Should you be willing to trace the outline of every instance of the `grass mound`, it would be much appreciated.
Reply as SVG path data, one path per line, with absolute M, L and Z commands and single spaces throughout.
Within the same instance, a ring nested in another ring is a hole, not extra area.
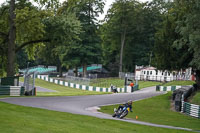
M 170 81 L 172 82 L 165 83 L 164 86 L 181 86 L 192 85 L 196 82 L 192 81 Z
M 183 127 L 188 128 L 200 130 L 200 119 L 193 118 L 189 116 L 187 116 L 178 112 L 175 112 L 170 109 L 170 99 L 171 93 L 167 93 L 167 94 L 159 96 L 154 97 L 152 98 L 139 101 L 133 102 L 133 113 L 129 113 L 127 117 L 130 118 L 135 119 L 137 115 L 138 116 L 138 120 L 153 123 L 167 125 L 175 126 L 179 127 Z M 101 110 L 102 112 L 112 114 L 113 112 L 113 108 L 119 107 L 117 106 L 119 105 L 114 105 L 112 106 L 107 106 L 101 107 Z
M 35 79 L 35 85 L 38 86 L 52 90 L 56 90 L 58 92 L 37 92 L 37 96 L 68 96 L 83 95 L 97 95 L 104 94 L 108 94 L 110 93 L 102 92 L 88 91 L 72 88 L 60 85 L 53 83 L 48 82 L 40 79 Z M 21 79 L 20 77 L 20 81 L 23 81 L 22 77 Z
M 3 133 L 13 133 L 11 132 L 18 133 L 73 133 L 127 133 L 181 133 L 188 133 L 188 131 L 176 130 L 161 128 L 138 125 L 130 123 L 120 121 L 101 119 L 93 117 L 77 115 L 72 114 L 68 113 L 52 111 L 42 109 L 27 107 L 19 106 L 0 102 L 0 120 L 1 118 L 0 131 Z

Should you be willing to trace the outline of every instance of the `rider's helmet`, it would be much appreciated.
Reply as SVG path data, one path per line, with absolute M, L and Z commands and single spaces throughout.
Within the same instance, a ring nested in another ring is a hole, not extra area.
M 128 103 L 130 105 L 132 105 L 132 100 L 129 100 Z

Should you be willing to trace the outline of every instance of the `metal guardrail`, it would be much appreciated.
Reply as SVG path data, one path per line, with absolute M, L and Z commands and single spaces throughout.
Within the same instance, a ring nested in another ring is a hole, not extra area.
M 172 100 L 174 100 L 175 106 L 175 110 L 180 112 L 181 110 L 182 105 L 182 101 L 186 100 L 191 94 L 193 89 L 192 85 L 191 87 L 187 86 L 182 86 L 182 87 L 174 91 L 173 92 L 172 96 Z
M 0 78 L 0 85 L 14 86 L 18 86 L 19 84 L 19 77 L 18 76 L 14 76 L 12 77 L 8 77 Z
M 189 87 L 191 86 L 182 86 L 182 87 L 174 91 L 173 92 L 172 96 L 172 100 L 174 100 L 175 106 L 175 110 L 186 114 L 197 118 L 200 118 L 200 107 L 199 105 L 191 104 L 185 101 L 191 96 L 192 92 L 193 94 L 196 90 L 197 92 L 197 88 L 193 86 Z
M 199 105 L 191 104 L 187 102 L 182 101 L 182 105 L 181 112 L 191 116 L 193 117 L 200 118 L 200 106 Z
M 6 95 L 15 96 L 19 96 L 24 95 L 24 87 L 20 86 L 0 86 L 0 95 Z

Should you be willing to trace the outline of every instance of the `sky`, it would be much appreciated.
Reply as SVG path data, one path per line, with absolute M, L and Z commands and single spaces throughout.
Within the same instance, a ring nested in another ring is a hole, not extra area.
M 111 5 L 115 0 L 106 0 L 104 8 L 104 14 L 100 15 L 99 19 L 102 20 L 104 17 L 106 13 L 107 15 L 107 12 Z M 150 0 L 139 0 L 137 1 L 143 2 L 152 1 Z
M 99 19 L 102 20 L 107 12 L 109 8 L 111 5 L 115 0 L 105 0 L 106 2 L 105 3 L 104 10 L 104 14 L 100 15 Z M 141 2 L 151 1 L 152 0 L 137 0 Z M 1 4 L 6 1 L 8 0 L 0 0 L 0 4 Z M 64 0 L 60 0 L 60 2 L 66 1 Z

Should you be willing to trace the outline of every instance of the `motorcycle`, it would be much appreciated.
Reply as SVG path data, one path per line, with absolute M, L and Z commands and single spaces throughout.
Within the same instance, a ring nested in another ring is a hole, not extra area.
M 130 107 L 122 107 L 124 108 L 120 108 L 118 111 L 115 107 L 114 111 L 114 115 L 113 113 L 112 117 L 116 117 L 116 116 L 121 119 L 123 119 L 128 113 L 129 111 L 130 113 Z

